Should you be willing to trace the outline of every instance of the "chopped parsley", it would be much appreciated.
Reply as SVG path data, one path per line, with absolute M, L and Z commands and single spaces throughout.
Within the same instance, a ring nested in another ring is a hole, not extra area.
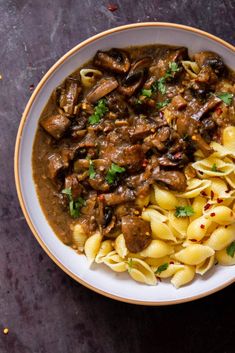
M 226 105 L 231 105 L 233 97 L 233 94 L 226 92 L 219 92 L 221 93 L 217 93 L 216 96 L 220 98 Z
M 235 241 L 234 241 L 226 248 L 226 252 L 229 256 L 233 258 L 235 253 Z
M 159 102 L 157 104 L 157 108 L 160 109 L 165 107 L 166 106 L 170 103 L 170 99 L 166 99 L 165 101 Z
M 169 267 L 169 263 L 163 263 L 165 264 L 160 265 L 155 272 L 155 274 L 162 274 L 160 273 L 164 271 Z
M 106 178 L 105 178 L 108 183 L 108 184 L 112 184 L 115 180 L 117 176 L 117 173 L 121 173 L 125 172 L 125 168 L 121 167 L 116 164 L 112 163 L 112 164 L 107 173 Z
M 100 99 L 97 104 L 94 110 L 94 113 L 90 116 L 88 120 L 89 124 L 93 125 L 99 123 L 100 119 L 108 112 L 108 109 L 106 105 L 106 100 L 104 99 Z
M 152 90 L 150 89 L 142 89 L 141 94 L 142 96 L 151 97 L 152 93 Z
M 69 207 L 70 215 L 74 218 L 76 218 L 80 216 L 80 208 L 85 205 L 85 200 L 81 197 L 80 197 L 76 200 L 74 200 L 72 196 L 72 192 L 71 188 L 66 188 L 62 190 L 62 193 L 67 195 L 69 202 Z
M 223 171 L 218 170 L 216 163 L 215 162 L 212 166 L 211 171 L 221 173 L 223 173 Z
M 175 77 L 174 76 L 174 73 L 180 70 L 180 69 L 177 63 L 175 62 L 170 62 L 169 65 L 169 69 L 167 70 L 165 75 L 153 83 L 151 87 L 152 91 L 157 91 L 157 90 L 163 94 L 163 96 L 166 92 L 166 87 L 165 82 L 166 84 L 166 79 Z
M 179 218 L 180 217 L 186 217 L 191 216 L 195 213 L 192 207 L 193 206 L 177 206 L 175 212 L 175 216 Z
M 96 175 L 95 169 L 94 167 L 94 163 L 90 158 L 89 161 L 89 178 L 91 179 L 95 179 Z

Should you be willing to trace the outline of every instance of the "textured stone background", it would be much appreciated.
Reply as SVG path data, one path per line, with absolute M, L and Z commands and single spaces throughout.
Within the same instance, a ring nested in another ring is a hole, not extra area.
M 59 0 L 55 1 L 31 0 L 0 0 L 0 72 L 3 78 L 0 82 L 0 269 L 0 353 L 140 353 L 144 352 L 165 353 L 173 351 L 184 353 L 234 353 L 234 285 L 216 294 L 196 302 L 172 307 L 139 307 L 113 301 L 94 293 L 78 284 L 61 271 L 42 250 L 32 235 L 21 213 L 16 195 L 13 174 L 13 156 L 15 137 L 22 112 L 31 93 L 30 86 L 37 84 L 43 75 L 56 60 L 69 49 L 81 41 L 103 30 L 124 24 L 145 21 L 166 21 L 186 24 L 206 30 L 230 42 L 235 44 L 235 0 L 229 0 L 141 0 L 117 0 L 118 10 L 112 13 L 107 9 L 108 1 L 84 0 Z M 2 334 L 3 327 L 9 327 L 9 335 Z

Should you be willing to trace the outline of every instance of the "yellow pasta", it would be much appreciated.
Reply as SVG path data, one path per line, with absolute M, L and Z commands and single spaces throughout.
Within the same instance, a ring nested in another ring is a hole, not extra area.
M 180 264 L 169 264 L 166 270 L 161 271 L 157 276 L 161 278 L 167 278 L 172 277 L 175 273 L 184 268 L 184 265 Z
M 176 217 L 175 215 L 175 211 L 170 211 L 168 215 L 169 223 L 175 230 L 183 236 L 187 235 L 186 234 L 189 223 L 189 218 L 187 217 Z
M 233 225 L 225 226 L 220 226 L 212 233 L 210 237 L 204 244 L 211 248 L 215 250 L 222 250 L 232 242 L 235 240 L 235 224 L 231 224 Z
M 186 191 L 178 195 L 180 197 L 189 198 L 193 198 L 199 196 L 202 191 L 210 186 L 211 182 L 210 180 L 204 180 L 193 178 L 195 179 L 189 179 L 187 182 L 187 186 Z
M 175 254 L 174 257 L 177 260 L 185 264 L 190 265 L 197 265 L 204 261 L 207 258 L 213 255 L 214 255 L 214 251 L 211 247 L 199 244 L 195 244 L 189 246 Z
M 197 218 L 201 216 L 202 216 L 204 207 L 206 205 L 207 201 L 206 197 L 198 196 L 193 200 L 192 207 L 194 211 L 194 213 L 190 218 L 191 222 L 192 221 Z
M 217 260 L 220 265 L 227 266 L 235 265 L 235 255 L 233 256 L 228 255 L 226 249 L 221 249 L 223 250 L 218 251 L 217 250 L 215 255 Z
M 150 200 L 150 194 L 144 197 L 138 197 L 136 200 L 136 204 L 140 207 L 142 208 L 147 206 L 149 204 Z
M 219 224 L 220 225 L 228 225 L 234 222 L 235 222 L 235 215 L 234 213 L 229 207 L 225 206 L 221 205 L 223 206 L 219 206 L 215 207 L 209 212 L 205 215 L 206 218 Z
M 127 271 L 128 267 L 128 266 L 127 262 L 123 259 L 114 251 L 112 251 L 104 257 L 102 262 L 114 271 L 117 272 L 123 272 Z
M 223 144 L 225 147 L 226 148 L 234 153 L 235 153 L 235 127 L 233 126 L 227 126 L 223 131 L 223 136 L 222 134 L 223 140 Z
M 214 255 L 210 257 L 205 260 L 201 263 L 196 266 L 196 273 L 202 275 L 203 275 L 207 272 L 213 267 L 215 258 L 215 255 Z
M 81 69 L 80 71 L 81 81 L 83 85 L 84 86 L 88 88 L 92 86 L 96 83 L 97 79 L 101 77 L 103 75 L 102 72 L 96 69 L 93 69 L 89 68 L 87 69 Z
M 125 240 L 123 234 L 121 234 L 115 239 L 115 242 L 114 246 L 116 251 L 120 257 L 125 258 L 127 256 L 128 250 L 126 246 Z
M 206 233 L 212 222 L 210 219 L 206 219 L 205 216 L 200 216 L 202 217 L 197 218 L 190 223 L 187 229 L 187 239 L 190 240 L 196 240 L 198 241 L 205 237 Z
M 74 225 L 72 232 L 73 240 L 78 250 L 82 252 L 84 250 L 84 246 L 86 241 L 88 237 L 84 229 L 81 224 L 78 223 Z
M 91 265 L 95 259 L 96 256 L 100 248 L 102 239 L 102 234 L 101 236 L 100 232 L 96 232 L 86 240 L 85 244 L 84 249 L 85 254 L 88 260 L 88 264 Z
M 156 220 L 156 221 L 165 222 L 167 220 L 167 216 L 163 214 L 157 210 L 152 208 L 146 208 L 142 213 L 142 218 L 147 221 Z
M 200 69 L 197 63 L 192 61 L 187 61 L 185 60 L 181 62 L 183 67 L 188 74 L 193 78 L 196 78 L 198 74 L 200 71 Z
M 153 271 L 148 264 L 144 261 L 137 258 L 133 258 L 129 260 L 129 265 L 128 270 L 129 274 L 135 281 L 150 285 L 156 285 L 157 281 L 156 277 Z
M 172 192 L 165 190 L 159 188 L 158 186 L 154 185 L 155 199 L 158 205 L 162 208 L 166 210 L 170 210 L 175 209 L 175 208 L 178 204 L 177 199 Z
M 102 242 L 99 250 L 95 258 L 95 262 L 97 263 L 101 263 L 103 262 L 103 258 L 109 253 L 113 250 L 112 241 L 110 240 L 106 240 Z
M 152 218 L 150 222 L 152 233 L 153 240 L 154 239 L 171 240 L 171 241 L 176 242 L 176 239 L 168 225 L 157 220 L 152 220 Z
M 209 176 L 221 176 L 221 174 L 226 175 L 227 175 L 234 171 L 234 164 L 229 162 L 225 163 L 225 162 L 218 158 L 213 154 L 212 155 L 202 160 L 200 160 L 192 164 L 193 168 L 202 173 Z
M 140 252 L 139 254 L 143 257 L 160 258 L 173 253 L 173 247 L 165 242 L 161 240 L 152 240 L 148 247 Z
M 189 283 L 190 282 L 194 279 L 195 273 L 195 268 L 192 266 L 184 266 L 184 268 L 176 272 L 171 280 L 171 282 L 177 289 L 182 286 Z
M 165 257 L 157 258 L 150 258 L 152 257 L 146 258 L 144 260 L 145 262 L 152 267 L 156 268 L 165 263 L 169 263 L 171 261 L 169 256 L 163 256 Z

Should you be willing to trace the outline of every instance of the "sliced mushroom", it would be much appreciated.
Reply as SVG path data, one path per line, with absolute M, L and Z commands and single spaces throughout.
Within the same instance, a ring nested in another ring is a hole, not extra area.
M 213 95 L 198 111 L 191 116 L 194 120 L 198 121 L 202 118 L 204 114 L 216 107 L 221 101 L 221 99 L 216 96 Z
M 77 104 L 79 95 L 81 91 L 81 88 L 77 79 L 72 78 L 68 78 L 65 82 L 65 83 L 64 87 L 60 90 L 59 101 L 59 107 L 68 115 L 74 115 L 75 111 L 75 107 Z
M 135 93 L 137 89 L 139 89 L 144 82 L 145 76 L 146 78 L 147 69 L 151 63 L 151 58 L 149 57 L 145 57 L 133 63 L 129 72 L 127 76 L 122 82 L 121 86 L 118 88 L 119 92 L 127 96 L 131 96 Z
M 111 77 L 105 77 L 107 78 L 103 78 L 97 82 L 97 83 L 88 93 L 86 97 L 86 100 L 91 103 L 95 103 L 95 102 L 108 94 L 114 90 L 118 87 L 118 82 L 115 78 Z
M 126 216 L 122 217 L 122 232 L 124 236 L 126 245 L 129 251 L 136 253 L 141 251 L 147 247 L 150 243 L 152 239 L 151 235 L 151 231 L 149 222 L 145 221 L 142 219 L 138 217 L 134 216 Z
M 194 56 L 196 62 L 201 68 L 204 66 L 210 66 L 217 75 L 219 75 L 223 74 L 226 69 L 222 59 L 218 54 L 212 52 L 204 51 L 202 52 L 196 53 Z
M 130 62 L 128 56 L 123 50 L 119 50 L 119 49 L 114 48 L 110 50 L 105 52 L 106 51 L 98 51 L 95 56 L 93 61 L 94 65 L 116 73 L 123 74 L 128 72 L 130 67 Z
M 155 172 L 154 170 L 153 175 L 153 177 L 156 182 L 160 182 L 161 185 L 164 185 L 168 188 L 172 190 L 180 192 L 185 190 L 187 186 L 186 179 L 184 173 L 177 171 L 168 171 L 158 170 Z

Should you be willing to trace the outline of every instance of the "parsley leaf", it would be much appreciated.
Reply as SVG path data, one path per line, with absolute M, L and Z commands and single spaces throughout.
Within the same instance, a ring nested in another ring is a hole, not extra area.
M 175 62 L 170 62 L 169 64 L 169 68 L 172 73 L 177 72 L 180 70 L 180 69 L 177 63 Z
M 226 252 L 229 256 L 233 258 L 235 253 L 235 241 L 234 241 L 226 248 Z
M 155 274 L 162 274 L 160 273 L 164 271 L 169 267 L 169 263 L 163 263 L 165 264 L 160 265 L 155 272 Z
M 186 217 L 191 216 L 195 213 L 192 207 L 193 206 L 177 206 L 175 212 L 175 216 L 179 218 L 180 217 Z
M 142 89 L 141 94 L 142 95 L 147 97 L 151 97 L 152 93 L 152 90 L 150 89 Z
M 72 192 L 71 188 L 66 188 L 62 190 L 62 193 L 67 195 L 69 202 L 69 207 L 70 215 L 75 218 L 79 217 L 80 215 L 80 208 L 85 205 L 85 200 L 81 197 L 80 197 L 76 200 L 74 200 L 72 196 Z
M 94 110 L 94 113 L 89 117 L 88 122 L 92 125 L 99 123 L 100 119 L 108 112 L 108 109 L 106 105 L 106 100 L 104 99 L 100 99 L 102 100 L 99 100 Z
M 223 173 L 223 171 L 218 170 L 216 163 L 215 162 L 212 166 L 211 171 L 221 173 Z
M 122 173 L 125 172 L 125 168 L 119 166 L 113 163 L 112 164 L 108 171 L 105 179 L 108 183 L 108 184 L 112 184 L 115 180 L 117 176 L 116 174 L 118 173 Z
M 168 105 L 170 101 L 170 99 L 166 99 L 165 101 L 159 102 L 157 104 L 157 108 L 160 109 Z
M 221 93 L 217 93 L 216 96 L 220 98 L 226 105 L 231 105 L 233 97 L 233 94 L 226 92 L 219 92 Z
M 93 161 L 90 159 L 89 160 L 89 178 L 91 179 L 95 179 L 96 175 L 96 174 Z
M 158 80 L 158 84 L 157 87 L 159 91 L 163 94 L 167 93 L 166 92 L 165 79 L 165 77 L 163 77 Z

